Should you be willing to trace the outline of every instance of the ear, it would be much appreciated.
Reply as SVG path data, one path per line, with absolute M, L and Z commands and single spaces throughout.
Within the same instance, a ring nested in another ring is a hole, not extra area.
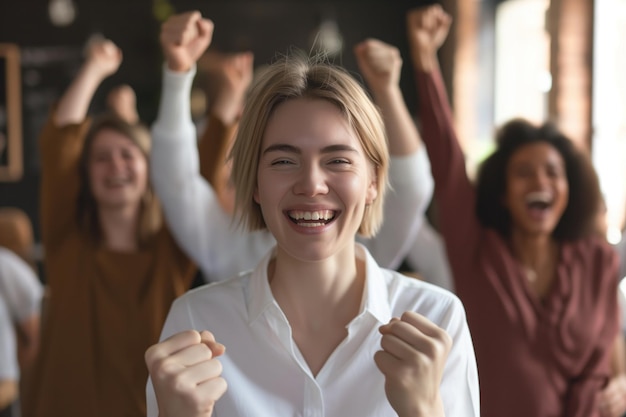
M 378 190 L 377 177 L 375 173 L 374 173 L 366 191 L 366 204 L 369 205 L 373 203 L 376 199 L 378 195 Z
M 254 201 L 258 204 L 260 204 L 259 192 L 258 191 L 258 186 L 255 186 L 253 193 L 253 197 Z

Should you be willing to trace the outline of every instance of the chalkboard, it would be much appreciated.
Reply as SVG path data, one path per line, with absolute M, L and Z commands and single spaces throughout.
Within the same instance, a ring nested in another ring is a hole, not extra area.
M 19 181 L 23 175 L 21 98 L 20 55 L 19 48 L 16 44 L 0 43 L 0 181 L 7 182 Z

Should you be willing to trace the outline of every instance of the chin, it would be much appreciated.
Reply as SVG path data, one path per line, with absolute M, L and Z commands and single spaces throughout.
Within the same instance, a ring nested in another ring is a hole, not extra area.
M 110 198 L 106 199 L 102 199 L 98 201 L 98 205 L 103 208 L 106 208 L 112 210 L 119 209 L 117 210 L 125 209 L 131 207 L 137 206 L 140 204 L 140 200 L 135 199 L 123 198 Z
M 332 257 L 338 253 L 338 251 L 334 251 L 327 246 L 329 245 L 303 245 L 291 244 L 293 245 L 282 246 L 282 251 L 288 256 L 301 262 L 309 262 L 314 263 L 323 261 Z

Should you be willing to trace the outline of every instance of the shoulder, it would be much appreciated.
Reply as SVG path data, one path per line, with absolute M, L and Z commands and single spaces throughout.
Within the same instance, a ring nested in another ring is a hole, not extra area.
M 612 246 L 604 239 L 594 236 L 564 244 L 561 262 L 569 269 L 573 271 L 583 271 L 585 277 L 580 285 L 584 285 L 590 293 L 600 297 L 602 293 L 609 297 L 613 297 L 618 283 L 620 262 L 618 254 Z M 586 279 L 587 276 L 592 279 Z
M 234 303 L 242 302 L 245 297 L 245 292 L 252 273 L 248 271 L 228 279 L 203 285 L 188 291 L 174 302 L 179 306 L 183 306 L 187 309 L 194 310 L 198 308 L 207 309 L 223 308 L 226 306 L 234 306 Z
M 463 305 L 459 298 L 451 292 L 445 289 L 421 280 L 403 275 L 395 271 L 383 269 L 383 275 L 386 279 L 389 295 L 389 300 L 393 315 L 396 316 L 405 311 L 414 311 L 428 318 L 441 327 L 445 327 L 453 320 L 465 320 L 465 313 Z
M 596 236 L 592 236 L 583 239 L 579 239 L 565 244 L 564 251 L 564 260 L 570 262 L 576 259 L 580 260 L 585 259 L 596 264 L 607 266 L 617 265 L 618 261 L 618 255 L 614 247 L 613 247 L 604 239 Z

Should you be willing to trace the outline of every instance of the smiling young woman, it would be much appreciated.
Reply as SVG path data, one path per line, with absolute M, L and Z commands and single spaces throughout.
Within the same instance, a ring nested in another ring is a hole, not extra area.
M 355 242 L 356 235 L 373 236 L 380 227 L 389 160 L 382 118 L 362 88 L 347 72 L 331 65 L 290 56 L 269 66 L 253 85 L 232 151 L 232 170 L 237 215 L 247 230 L 268 230 L 277 242 L 251 272 L 193 290 L 173 303 L 159 343 L 146 351 L 146 361 L 151 377 L 147 388 L 148 416 L 270 415 L 383 416 L 479 416 L 478 387 L 472 346 L 461 303 L 452 293 L 379 267 L 365 247 Z M 173 17 L 179 24 L 177 33 L 190 33 L 189 27 L 207 26 L 196 12 Z

